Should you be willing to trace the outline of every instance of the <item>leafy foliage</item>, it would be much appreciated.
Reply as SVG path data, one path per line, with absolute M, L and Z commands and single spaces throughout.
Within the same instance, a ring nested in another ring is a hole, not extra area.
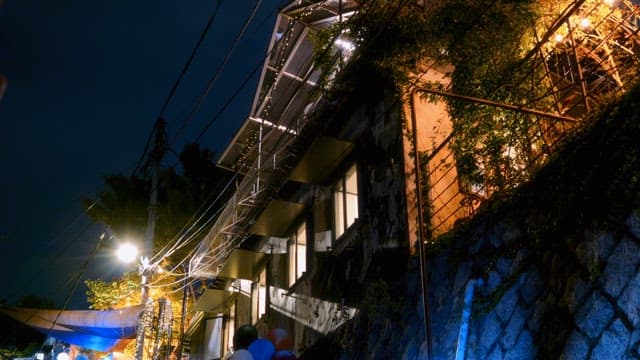
M 197 144 L 188 144 L 180 155 L 181 169 L 169 168 L 161 171 L 154 239 L 154 249 L 159 249 L 164 245 L 175 239 L 192 217 L 202 205 L 216 198 L 232 175 L 214 164 L 215 154 L 209 150 L 200 148 Z M 119 174 L 105 176 L 105 189 L 99 192 L 96 198 L 83 200 L 88 215 L 93 221 L 104 224 L 119 237 L 129 237 L 137 239 L 144 239 L 148 216 L 150 185 L 148 181 L 140 175 L 127 176 Z M 170 264 L 178 264 L 190 249 L 185 247 L 167 259 Z M 190 235 L 195 237 L 202 235 L 203 229 Z M 222 205 L 225 196 L 219 200 Z
M 90 309 L 105 310 L 129 306 L 140 303 L 140 282 L 139 275 L 135 272 L 127 272 L 120 278 L 109 282 L 101 279 L 89 280 L 84 281 L 88 288 L 87 295 L 87 300 L 90 305 Z
M 330 47 L 336 36 L 347 36 L 358 45 L 357 55 L 360 65 L 371 66 L 394 80 L 400 92 L 420 87 L 435 88 L 466 96 L 524 108 L 533 103 L 539 109 L 550 109 L 555 100 L 549 92 L 552 87 L 549 69 L 542 66 L 535 51 L 541 36 L 573 3 L 566 1 L 500 0 L 451 0 L 429 3 L 425 9 L 408 0 L 361 0 L 361 10 L 346 22 L 335 25 L 317 36 L 316 53 Z M 550 145 L 562 130 L 557 121 L 495 106 L 482 105 L 453 97 L 445 97 L 453 124 L 451 148 L 455 155 L 457 169 L 462 181 L 471 187 L 485 186 L 484 193 L 511 189 L 532 177 L 533 173 L 546 158 Z M 450 87 L 442 89 L 442 85 L 421 80 L 418 74 L 433 67 L 450 67 Z
M 162 266 L 173 267 L 182 262 L 207 228 L 185 231 L 192 218 L 204 204 L 210 203 L 216 198 L 220 207 L 229 195 L 223 193 L 224 187 L 231 178 L 231 174 L 215 165 L 214 160 L 215 154 L 209 150 L 200 148 L 197 144 L 188 144 L 179 155 L 181 167 L 161 170 L 159 183 L 157 215 L 154 239 L 154 249 L 159 249 L 172 242 L 181 234 L 196 240 L 162 260 Z M 94 221 L 108 226 L 111 232 L 119 236 L 143 239 L 146 231 L 150 188 L 149 182 L 141 175 L 126 176 L 121 174 L 105 176 L 105 189 L 98 193 L 95 199 L 84 199 L 87 215 Z M 126 272 L 122 277 L 113 280 L 97 279 L 86 280 L 87 290 L 87 300 L 92 309 L 105 310 L 141 304 L 140 276 L 137 271 Z M 151 276 L 150 295 L 152 299 L 164 298 L 170 301 L 174 317 L 174 331 L 178 331 L 179 317 L 182 316 L 183 274 L 157 271 Z M 217 208 L 212 207 L 204 214 L 205 218 L 213 216 Z M 131 354 L 135 352 L 132 342 L 124 352 Z

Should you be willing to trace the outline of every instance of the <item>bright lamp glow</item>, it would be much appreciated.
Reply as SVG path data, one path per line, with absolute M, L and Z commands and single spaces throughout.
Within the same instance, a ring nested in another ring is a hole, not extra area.
M 584 29 L 588 28 L 590 25 L 590 20 L 587 18 L 583 18 L 580 22 L 580 26 Z
M 124 262 L 129 263 L 133 261 L 137 258 L 138 254 L 138 250 L 136 246 L 132 244 L 128 243 L 127 243 L 120 245 L 120 246 L 117 251 L 117 256 L 120 260 Z

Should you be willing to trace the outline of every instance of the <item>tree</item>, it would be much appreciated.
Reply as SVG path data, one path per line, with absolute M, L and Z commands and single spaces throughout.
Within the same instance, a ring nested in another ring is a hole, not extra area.
M 160 253 L 162 257 L 162 265 L 169 268 L 185 263 L 188 255 L 208 229 L 203 223 L 215 215 L 217 209 L 224 204 L 229 194 L 225 192 L 226 185 L 233 178 L 231 173 L 214 165 L 215 153 L 207 149 L 201 149 L 197 143 L 187 144 L 179 156 L 179 166 L 160 170 L 154 241 L 154 254 Z M 115 174 L 104 176 L 104 189 L 98 193 L 96 197 L 84 199 L 85 208 L 89 218 L 95 222 L 106 225 L 110 231 L 120 237 L 130 236 L 142 240 L 146 234 L 150 189 L 150 182 L 142 172 L 131 175 Z M 87 299 L 91 308 L 104 310 L 129 306 L 141 303 L 139 275 L 135 272 L 129 272 L 116 279 L 95 279 L 84 281 L 88 288 Z M 153 276 L 150 293 L 152 298 L 166 298 L 171 302 L 174 314 L 181 314 L 182 290 L 183 283 L 180 277 L 185 275 L 181 271 L 176 273 L 169 272 L 157 273 Z M 176 247 L 174 251 L 167 251 L 170 245 L 175 244 L 179 241 L 187 246 Z M 195 215 L 200 216 L 200 221 L 194 221 Z M 179 321 L 174 321 L 174 326 L 178 327 Z M 128 349 L 132 354 L 134 349 Z
M 198 144 L 192 143 L 185 146 L 179 156 L 180 168 L 172 167 L 162 170 L 160 174 L 157 215 L 154 239 L 154 250 L 160 249 L 182 235 L 196 212 L 217 198 L 231 178 L 231 173 L 216 166 L 214 162 L 215 153 L 207 149 L 201 149 Z M 85 209 L 90 219 L 106 226 L 119 237 L 130 237 L 143 240 L 147 224 L 150 187 L 149 181 L 141 173 L 132 175 L 114 174 L 105 176 L 104 189 L 97 194 L 96 198 L 84 198 Z M 184 247 L 171 255 L 167 260 L 171 265 L 181 263 L 191 247 Z M 198 231 L 191 231 L 188 235 L 196 239 L 207 230 L 203 228 Z M 209 218 L 217 206 L 212 206 L 202 218 Z M 216 203 L 220 207 L 227 198 L 223 195 Z

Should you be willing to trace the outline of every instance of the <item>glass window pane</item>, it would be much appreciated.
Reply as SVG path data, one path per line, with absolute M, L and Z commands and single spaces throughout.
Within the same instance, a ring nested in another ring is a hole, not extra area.
M 353 224 L 356 218 L 357 220 L 358 216 L 358 199 L 357 195 L 352 195 L 348 194 L 347 197 L 347 206 L 346 210 L 347 216 L 347 223 L 346 225 L 347 227 Z
M 345 229 L 344 222 L 344 206 L 343 193 L 337 190 L 334 194 L 334 215 L 335 237 L 337 238 L 343 234 Z
M 259 285 L 256 281 L 252 286 L 251 307 L 251 318 L 253 323 L 257 322 L 259 318 L 258 309 L 258 289 Z
M 261 284 L 259 288 L 259 292 L 258 315 L 258 319 L 263 316 L 266 312 L 266 286 Z
M 258 294 L 257 292 L 258 297 L 257 310 L 258 315 L 256 320 L 261 318 L 266 312 L 266 269 L 263 269 L 259 275 L 258 284 Z
M 296 254 L 295 239 L 292 239 L 288 247 L 288 259 L 289 265 L 288 274 L 289 286 L 293 285 L 297 279 L 296 278 Z
M 306 244 L 306 223 L 303 223 L 302 225 L 298 227 L 296 234 L 296 243 L 299 244 Z
M 306 270 L 306 245 L 302 244 L 304 245 L 297 245 L 297 277 L 299 278 Z
M 358 191 L 357 180 L 357 174 L 356 167 L 354 164 L 349 170 L 346 175 L 346 192 L 349 194 L 353 194 L 357 195 Z

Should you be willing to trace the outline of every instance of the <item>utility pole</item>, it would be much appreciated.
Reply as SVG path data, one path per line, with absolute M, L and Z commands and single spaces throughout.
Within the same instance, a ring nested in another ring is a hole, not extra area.
M 150 197 L 148 211 L 148 217 L 144 247 L 143 248 L 140 268 L 139 270 L 141 278 L 141 302 L 146 306 L 138 320 L 138 324 L 136 340 L 136 347 L 135 360 L 143 360 L 145 333 L 146 329 L 149 325 L 149 319 L 153 317 L 151 313 L 153 309 L 149 293 L 149 286 L 150 278 L 153 273 L 153 267 L 151 261 L 153 254 L 153 250 L 155 227 L 155 223 L 157 215 L 157 207 L 160 167 L 161 162 L 166 146 L 165 122 L 163 118 L 158 118 L 155 124 L 155 137 L 154 144 L 149 154 L 149 162 L 151 181 Z
M 158 118 L 155 127 L 155 138 L 154 145 L 149 154 L 149 161 L 151 181 L 150 197 L 148 211 L 148 216 L 143 256 L 150 262 L 153 250 L 156 216 L 157 218 L 157 207 L 159 182 L 160 164 L 163 157 L 166 145 L 165 122 L 163 118 Z M 142 283 L 142 302 L 145 303 L 149 296 L 148 282 L 151 275 L 151 269 L 143 263 L 143 269 L 141 269 Z

